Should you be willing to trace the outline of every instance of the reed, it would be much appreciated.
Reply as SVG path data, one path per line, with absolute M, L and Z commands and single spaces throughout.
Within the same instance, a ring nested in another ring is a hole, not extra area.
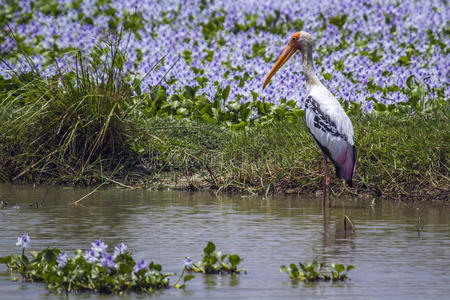
M 128 108 L 134 104 L 135 99 L 131 75 L 125 66 L 127 50 L 121 51 L 121 33 L 114 38 L 102 40 L 89 55 L 76 50 L 73 54 L 73 64 L 69 70 L 62 70 L 55 66 L 56 71 L 54 75 L 49 77 L 42 76 L 33 65 L 31 60 L 25 53 L 31 72 L 24 74 L 17 74 L 15 69 L 10 70 L 11 78 L 1 80 L 0 140 L 3 149 L 0 161 L 0 179 L 5 180 L 43 181 L 47 178 L 58 177 L 61 182 L 74 183 L 92 182 L 93 177 L 98 177 L 95 173 L 105 167 L 113 168 L 118 157 L 127 157 L 133 154 L 126 146 L 126 137 L 130 128 L 125 115 Z

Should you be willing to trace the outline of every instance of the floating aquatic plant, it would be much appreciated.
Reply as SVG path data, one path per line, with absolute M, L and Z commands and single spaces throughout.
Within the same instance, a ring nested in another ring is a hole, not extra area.
M 355 267 L 353 265 L 349 265 L 346 267 L 342 264 L 332 263 L 328 268 L 324 262 L 320 263 L 313 259 L 310 263 L 299 263 L 298 265 L 292 264 L 287 268 L 284 264 L 280 268 L 281 272 L 288 274 L 290 279 L 305 281 L 330 281 L 328 280 L 337 281 L 342 281 L 348 279 L 347 273 Z
M 25 281 L 46 283 L 49 288 L 58 292 L 89 291 L 100 293 L 107 293 L 121 294 L 128 291 L 144 292 L 148 293 L 156 290 L 170 287 L 169 277 L 175 274 L 169 273 L 162 273 L 161 265 L 143 260 L 136 262 L 125 244 L 121 243 L 115 247 L 114 255 L 109 254 L 106 250 L 108 246 L 100 239 L 92 243 L 92 247 L 85 251 L 77 248 L 73 256 L 69 256 L 66 252 L 56 248 L 48 248 L 41 251 L 28 251 L 29 256 L 25 254 L 25 248 L 29 248 L 30 238 L 26 234 L 19 237 L 17 245 L 23 247 L 22 255 L 14 254 L 4 257 L 0 257 L 0 263 L 4 263 L 11 269 L 21 275 Z M 174 285 L 175 288 L 183 288 L 186 281 L 192 279 L 193 275 L 183 276 L 183 283 L 178 284 L 184 273 L 183 271 Z
M 203 251 L 202 260 L 195 264 L 189 256 L 185 260 L 185 270 L 193 272 L 207 274 L 238 274 L 241 272 L 246 272 L 246 270 L 242 268 L 238 268 L 238 266 L 242 260 L 237 254 L 223 254 L 219 251 L 216 251 L 216 247 L 213 242 L 209 241 Z

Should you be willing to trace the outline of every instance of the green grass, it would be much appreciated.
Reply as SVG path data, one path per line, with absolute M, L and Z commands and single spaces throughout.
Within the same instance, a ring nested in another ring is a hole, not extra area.
M 95 48 L 89 56 L 84 56 L 79 52 L 75 53 L 74 70 L 67 72 L 61 70 L 53 78 L 44 78 L 36 70 L 30 61 L 30 68 L 34 71 L 24 74 L 16 74 L 11 69 L 12 79 L 0 79 L 0 142 L 3 151 L 0 157 L 0 180 L 5 181 L 16 180 L 44 182 L 49 178 L 58 178 L 61 183 L 89 183 L 98 181 L 99 171 L 104 167 L 111 169 L 113 165 L 120 166 L 120 162 L 115 159 L 134 155 L 126 144 L 126 131 L 129 126 L 125 124 L 128 108 L 133 106 L 134 100 L 132 86 L 124 71 L 125 58 L 118 46 L 120 39 L 112 43 L 104 43 Z
M 234 131 L 218 126 L 184 120 L 171 120 L 167 119 L 149 119 L 140 132 L 146 150 L 139 155 L 142 163 L 150 171 L 158 171 L 155 182 L 162 180 L 171 183 L 177 179 L 194 188 L 207 186 L 217 189 L 246 191 L 252 193 L 280 192 L 285 193 L 313 192 L 320 189 L 323 176 L 321 153 L 307 130 L 305 123 L 300 119 L 296 122 L 276 122 L 264 127 L 253 127 L 246 131 Z M 444 199 L 448 194 L 449 179 L 448 175 L 449 161 L 449 132 L 448 112 L 401 116 L 382 114 L 368 114 L 352 118 L 354 123 L 356 145 L 358 149 L 357 172 L 354 179 L 355 189 L 348 189 L 341 180 L 334 178 L 332 182 L 332 189 L 337 195 L 343 192 L 350 194 L 366 193 L 398 199 L 408 200 L 431 199 Z
M 399 116 L 369 117 L 364 118 L 358 126 L 357 136 L 360 140 L 357 144 L 361 149 L 359 163 L 359 173 L 361 180 L 373 189 L 376 193 L 394 196 L 403 195 L 408 198 L 438 195 L 448 196 L 449 178 L 449 153 L 450 130 L 447 109 L 445 113 L 397 117 Z

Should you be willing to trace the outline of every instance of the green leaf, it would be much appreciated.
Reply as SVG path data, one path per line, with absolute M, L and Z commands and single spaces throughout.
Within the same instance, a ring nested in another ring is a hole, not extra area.
M 410 56 L 406 55 L 407 56 L 401 56 L 398 60 L 397 62 L 401 65 L 406 65 L 406 66 L 410 64 Z
M 338 59 L 340 60 L 335 60 L 333 63 L 333 64 L 335 68 L 335 70 L 339 71 L 343 71 L 343 70 L 345 66 L 345 65 L 343 61 L 344 60 Z
M 413 87 L 417 85 L 417 79 L 415 79 L 415 75 L 410 75 L 406 80 L 406 84 L 408 88 L 412 89 Z
M 163 86 L 159 85 L 154 87 L 153 87 L 151 91 L 151 99 L 155 102 L 159 104 L 160 104 L 166 100 L 167 99 L 166 88 Z
M 194 74 L 198 75 L 200 74 L 204 74 L 205 72 L 205 70 L 203 69 L 198 68 L 194 67 L 190 67 L 190 68 L 194 73 Z
M 288 106 L 292 109 L 294 109 L 295 108 L 297 104 L 295 100 L 289 100 L 287 103 Z
M 203 49 L 203 53 L 204 51 L 207 55 L 204 59 L 209 62 L 211 62 L 213 59 L 214 54 L 214 50 Z
M 253 91 L 253 90 L 249 91 L 251 92 L 253 99 L 253 101 L 257 102 L 256 101 L 258 100 L 259 96 L 259 94 Z
M 280 271 L 289 275 L 289 270 L 285 265 L 281 265 L 280 267 Z
M 342 16 L 338 15 L 334 17 L 329 17 L 329 23 L 333 25 L 334 25 L 340 29 L 342 29 L 344 25 L 346 22 L 347 18 L 347 14 L 343 14 Z
M 323 76 L 325 80 L 331 80 L 332 76 L 332 74 L 328 73 L 323 73 Z
M 186 282 L 196 277 L 194 276 L 196 275 L 191 274 L 187 274 L 189 275 L 186 275 L 183 277 L 183 281 Z
M 210 241 L 209 241 L 207 245 L 204 249 L 204 253 L 206 254 L 210 254 L 213 253 L 213 252 L 216 248 L 215 244 Z
M 58 249 L 46 249 L 44 250 L 43 251 L 43 256 L 48 263 L 56 263 L 57 258 L 59 254 L 61 251 Z
M 231 87 L 230 89 L 230 85 L 227 85 L 223 91 L 222 94 L 222 98 L 224 102 L 226 101 L 229 95 Z
M 191 54 L 192 56 L 192 51 L 188 50 L 184 50 L 181 55 L 181 56 L 185 61 L 187 65 L 190 65 L 192 61 L 193 60 Z
M 298 267 L 294 264 L 290 264 L 291 272 L 291 278 L 298 278 L 300 274 L 299 271 Z
M 11 261 L 11 256 L 7 256 L 3 257 L 0 257 L 0 263 L 7 263 Z
M 232 266 L 236 266 L 240 264 L 241 260 L 241 259 L 237 254 L 234 254 L 230 255 L 228 259 L 230 263 Z
M 300 262 L 299 265 L 304 272 L 307 272 L 307 269 L 304 264 Z M 293 263 L 292 265 L 291 263 L 291 269 L 293 264 L 295 267 L 296 267 Z
M 383 112 L 381 111 L 386 111 L 386 105 L 382 103 L 374 103 L 374 107 L 376 111 Z
M 332 262 L 331 267 L 334 269 L 339 273 L 340 273 L 344 271 L 345 271 L 344 265 L 343 264 L 339 264 L 333 263 Z

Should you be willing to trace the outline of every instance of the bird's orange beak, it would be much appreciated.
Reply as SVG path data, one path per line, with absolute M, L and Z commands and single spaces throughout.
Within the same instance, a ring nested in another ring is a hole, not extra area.
M 296 51 L 297 49 L 295 45 L 296 44 L 289 43 L 285 48 L 280 56 L 272 69 L 267 76 L 265 80 L 263 85 L 263 89 L 266 87 L 270 80 L 276 73 L 289 59 Z

